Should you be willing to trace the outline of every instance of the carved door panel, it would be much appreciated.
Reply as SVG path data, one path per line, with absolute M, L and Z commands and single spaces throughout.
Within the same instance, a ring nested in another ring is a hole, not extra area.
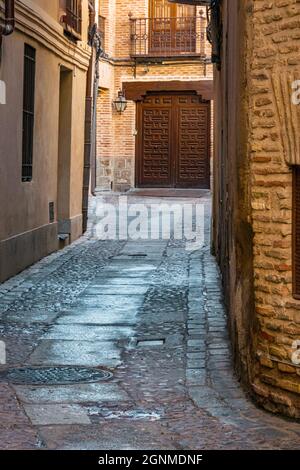
M 176 187 L 192 187 L 209 188 L 210 184 L 210 160 L 209 155 L 210 141 L 210 131 L 209 127 L 210 123 L 210 108 L 209 103 L 203 103 L 198 96 L 187 95 L 185 96 L 180 96 L 176 99 L 175 108 L 177 111 L 177 122 L 178 132 L 176 163 L 176 179 L 175 183 Z
M 210 188 L 210 106 L 208 102 L 202 102 L 200 97 L 195 95 L 173 94 L 148 95 L 143 102 L 138 104 L 138 114 L 137 123 L 138 129 L 137 152 L 137 187 L 167 187 L 190 188 Z
M 172 148 L 171 144 L 172 128 L 172 97 L 168 96 L 149 96 L 144 101 L 142 105 L 140 105 L 139 122 L 138 126 L 141 134 L 140 144 L 140 167 L 139 182 L 141 186 L 151 186 L 166 187 L 171 186 L 171 156 Z

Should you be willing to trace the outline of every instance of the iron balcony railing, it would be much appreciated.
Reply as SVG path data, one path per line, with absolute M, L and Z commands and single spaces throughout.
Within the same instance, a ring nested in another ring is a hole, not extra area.
M 82 0 L 67 0 L 66 3 L 66 10 L 65 23 L 67 26 L 69 28 L 79 36 L 81 36 L 82 30 Z
M 206 17 L 202 14 L 198 16 L 186 17 L 152 18 L 130 18 L 131 26 L 131 56 L 135 58 L 144 57 L 163 57 L 186 56 L 201 56 L 205 57 L 207 52 L 206 33 Z

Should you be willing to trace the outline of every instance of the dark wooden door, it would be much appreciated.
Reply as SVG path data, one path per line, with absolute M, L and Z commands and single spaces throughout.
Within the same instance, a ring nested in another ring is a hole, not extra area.
M 137 187 L 145 187 L 200 188 L 206 189 L 210 188 L 210 103 L 202 101 L 200 97 L 192 94 L 151 94 L 142 102 L 138 103 L 137 122 L 138 129 L 137 148 Z

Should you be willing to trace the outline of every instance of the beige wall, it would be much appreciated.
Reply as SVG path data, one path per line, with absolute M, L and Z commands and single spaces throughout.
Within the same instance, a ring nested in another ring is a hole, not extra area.
M 2 59 L 0 66 L 0 79 L 6 83 L 7 92 L 6 105 L 0 105 L 0 160 L 1 164 L 0 207 L 0 248 L 1 252 L 0 281 L 14 274 L 48 253 L 58 248 L 57 223 L 59 125 L 59 104 L 60 74 L 61 66 L 69 69 L 73 75 L 71 137 L 70 192 L 64 196 L 69 199 L 70 239 L 73 240 L 82 234 L 81 222 L 82 218 L 82 195 L 86 75 L 90 54 L 90 49 L 85 42 L 88 26 L 87 0 L 83 1 L 83 41 L 76 44 L 70 42 L 63 34 L 63 27 L 59 24 L 58 1 L 16 1 L 16 30 L 13 35 L 3 38 Z M 23 90 L 23 65 L 24 43 L 31 44 L 36 50 L 35 115 L 33 161 L 33 178 L 31 182 L 21 182 L 22 154 Z M 55 223 L 49 224 L 49 202 L 55 202 Z
M 135 185 L 135 154 L 136 106 L 135 102 L 129 102 L 127 109 L 124 114 L 120 115 L 113 109 L 112 103 L 116 98 L 118 90 L 122 88 L 124 82 L 133 81 L 143 81 L 198 80 L 202 78 L 212 78 L 212 65 L 205 65 L 198 60 L 184 60 L 179 61 L 165 60 L 163 64 L 143 63 L 134 68 L 134 63 L 130 58 L 130 27 L 129 12 L 135 18 L 149 17 L 149 0 L 102 0 L 100 10 L 100 14 L 106 18 L 106 29 L 105 48 L 108 58 L 100 62 L 100 89 L 98 103 L 97 185 L 99 189 L 120 191 L 127 190 Z M 209 58 L 210 52 L 210 46 L 206 43 L 206 50 Z

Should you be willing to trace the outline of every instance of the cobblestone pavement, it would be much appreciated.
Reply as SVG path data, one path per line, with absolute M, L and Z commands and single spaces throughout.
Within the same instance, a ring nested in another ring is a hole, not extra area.
M 206 206 L 206 244 L 199 251 L 187 251 L 184 242 L 172 239 L 165 241 L 100 241 L 95 238 L 96 210 L 103 202 L 103 196 L 93 199 L 90 234 L 64 250 L 47 258 L 0 286 L 0 339 L 6 342 L 8 367 L 55 365 L 101 367 L 114 373 L 112 378 L 101 382 L 71 385 L 17 385 L 2 379 L 0 383 L 0 448 L 5 449 L 47 448 L 52 449 L 196 449 L 299 449 L 300 425 L 266 413 L 249 401 L 234 376 L 218 270 L 209 249 L 209 194 L 203 193 L 199 201 Z M 159 201 L 132 194 L 128 202 L 149 203 Z M 177 198 L 163 201 L 183 204 L 189 200 Z M 117 196 L 106 196 L 105 201 L 117 203 Z

